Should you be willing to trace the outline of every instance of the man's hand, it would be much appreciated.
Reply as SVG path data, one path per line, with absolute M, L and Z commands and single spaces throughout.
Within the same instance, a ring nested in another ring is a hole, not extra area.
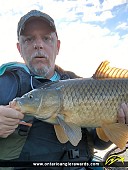
M 24 116 L 21 112 L 20 112 L 11 108 L 8 106 L 0 106 L 0 137 L 5 138 L 7 137 L 14 132 L 16 128 L 17 128 L 21 118 L 22 120 Z
M 128 124 L 128 104 L 124 103 L 122 103 L 119 109 L 117 118 L 119 123 L 123 123 Z

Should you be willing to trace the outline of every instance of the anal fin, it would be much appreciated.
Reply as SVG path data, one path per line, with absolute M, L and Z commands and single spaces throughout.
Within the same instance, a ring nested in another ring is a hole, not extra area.
M 101 126 L 105 134 L 109 139 L 109 140 L 115 144 L 115 145 L 121 149 L 123 149 L 125 146 L 128 140 L 128 126 L 125 124 L 121 123 L 105 124 L 105 123 Z
M 109 141 L 109 139 L 104 132 L 102 128 L 96 128 L 96 132 L 99 138 L 104 141 L 107 142 Z

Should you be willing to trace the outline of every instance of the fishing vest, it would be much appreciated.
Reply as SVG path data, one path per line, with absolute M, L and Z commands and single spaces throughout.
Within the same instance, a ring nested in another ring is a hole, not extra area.
M 27 123 L 32 123 L 32 127 L 31 128 L 27 126 L 23 125 L 19 125 L 15 132 L 6 138 L 0 138 L 0 160 L 24 161 L 44 161 L 56 162 L 54 161 L 61 162 L 65 161 L 74 162 L 83 162 L 92 160 L 93 156 L 93 152 L 94 146 L 92 138 L 90 134 L 86 128 L 82 128 L 82 139 L 76 147 L 75 147 L 68 142 L 64 144 L 60 143 L 57 138 L 52 124 L 46 123 L 39 120 L 31 116 L 25 116 L 24 121 L 29 122 Z M 41 80 L 36 79 L 31 75 L 27 73 L 24 69 L 19 68 L 15 68 L 7 70 L 6 74 L 12 74 L 15 78 L 15 82 L 18 83 L 17 93 L 16 97 L 20 97 L 24 94 L 32 90 L 32 85 L 34 89 L 40 87 L 49 80 L 45 79 Z M 75 73 L 63 71 L 62 69 L 57 66 L 56 65 L 56 70 L 60 75 L 61 79 L 69 79 L 79 77 L 74 74 Z M 61 169 L 60 166 L 59 169 Z M 19 168 L 14 168 L 17 169 Z

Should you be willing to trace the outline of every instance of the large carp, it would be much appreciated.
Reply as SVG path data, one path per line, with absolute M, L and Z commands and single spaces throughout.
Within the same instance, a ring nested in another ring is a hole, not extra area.
M 72 144 L 72 145 L 76 146 L 82 138 L 81 127 L 92 127 L 97 128 L 97 133 L 100 138 L 105 141 L 111 140 L 115 144 L 122 149 L 128 141 L 128 126 L 125 124 L 117 123 L 117 116 L 118 110 L 122 102 L 128 102 L 128 78 L 110 79 L 99 79 L 99 80 L 91 78 L 79 78 L 75 79 L 61 80 L 56 82 L 48 83 L 40 88 L 39 89 L 35 89 L 22 96 L 21 98 L 16 98 L 10 102 L 10 106 L 24 113 L 30 114 L 39 118 L 44 121 L 54 124 L 55 131 L 58 138 L 60 142 L 65 143 L 69 140 Z

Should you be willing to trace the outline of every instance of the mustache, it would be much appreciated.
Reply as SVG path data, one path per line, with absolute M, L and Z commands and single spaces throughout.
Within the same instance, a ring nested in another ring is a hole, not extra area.
M 48 59 L 48 55 L 43 51 L 37 50 L 39 51 L 35 51 L 32 55 L 31 57 L 32 59 L 36 57 L 40 57 Z

